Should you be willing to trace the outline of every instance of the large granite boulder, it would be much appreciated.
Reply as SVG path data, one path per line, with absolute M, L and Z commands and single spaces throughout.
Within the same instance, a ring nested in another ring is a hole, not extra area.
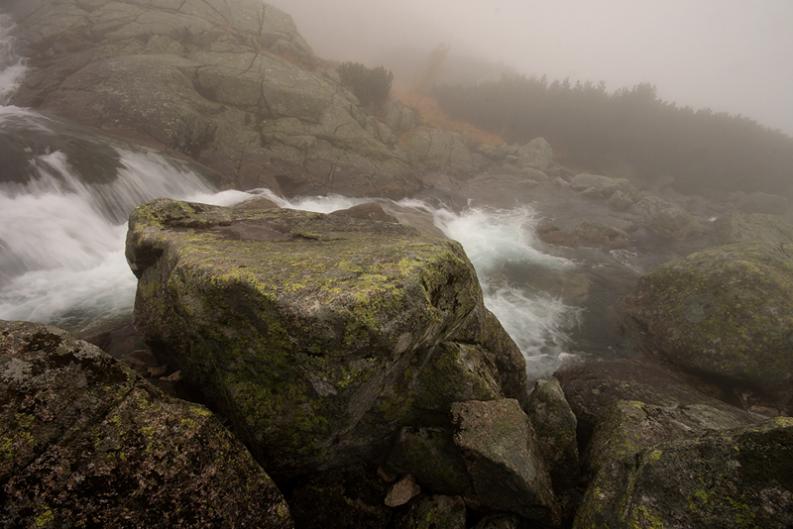
M 722 400 L 735 397 L 725 393 L 719 387 L 685 375 L 658 364 L 642 359 L 611 359 L 605 360 L 590 359 L 565 366 L 556 373 L 567 400 L 576 417 L 579 448 L 587 447 L 591 441 L 595 431 L 610 415 L 619 402 L 641 402 L 648 405 L 678 410 L 682 413 L 687 409 L 699 409 L 704 407 L 733 418 L 739 424 L 751 424 L 759 418 Z M 581 455 L 586 463 L 586 451 L 582 451 Z
M 515 146 L 513 151 L 507 159 L 520 167 L 537 169 L 543 171 L 549 169 L 553 162 L 553 150 L 548 141 L 541 137 L 536 138 L 521 146 Z
M 655 235 L 664 239 L 675 240 L 684 240 L 706 232 L 707 227 L 700 218 L 691 214 L 678 204 L 657 196 L 649 194 L 643 194 L 631 207 L 631 211 L 639 217 L 641 225 Z
M 628 457 L 608 459 L 590 487 L 577 515 L 574 527 L 580 529 L 608 527 L 613 529 L 654 528 L 680 529 L 698 527 L 726 529 L 755 528 L 784 529 L 793 525 L 793 418 L 779 417 L 757 425 L 726 430 L 698 431 L 699 435 L 657 444 L 645 449 L 631 450 Z M 626 407 L 641 407 L 637 404 L 626 403 Z M 620 439 L 613 438 L 611 447 Z M 685 425 L 676 425 L 678 432 Z M 643 407 L 642 413 L 651 411 Z
M 741 243 L 704 250 L 662 267 L 641 279 L 634 294 L 627 302 L 628 313 L 645 348 L 688 370 L 706 375 L 761 388 L 770 393 L 790 387 L 793 376 L 793 252 L 784 244 L 758 243 Z
M 338 212 L 331 215 L 272 209 L 229 209 L 160 199 L 137 209 L 131 216 L 126 255 L 139 280 L 135 312 L 137 322 L 157 354 L 174 366 L 221 411 L 273 473 L 288 475 L 370 459 L 405 426 L 430 426 L 447 417 L 452 402 L 512 397 L 525 404 L 527 393 L 525 365 L 520 352 L 492 314 L 485 309 L 476 275 L 461 247 L 455 242 L 422 234 L 387 217 Z
M 659 366 L 639 361 L 612 360 L 600 362 L 590 361 L 563 370 L 559 375 L 571 404 L 583 426 L 579 439 L 590 480 L 573 524 L 576 529 L 607 527 L 611 528 L 764 527 L 786 527 L 790 522 L 790 506 L 793 499 L 789 469 L 790 452 L 793 448 L 790 419 L 778 418 L 770 421 L 722 402 L 692 387 L 689 379 Z
M 250 527 L 285 529 L 292 527 L 289 510 L 276 485 L 255 462 L 247 449 L 225 429 L 219 420 L 205 407 L 169 398 L 93 345 L 73 338 L 58 328 L 22 322 L 0 322 L 0 518 L 1 527 L 61 528 L 65 527 L 190 528 L 227 528 Z
M 9 9 L 17 20 L 20 51 L 29 58 L 30 72 L 16 96 L 16 104 L 42 109 L 135 140 L 180 152 L 224 174 L 227 185 L 246 188 L 266 186 L 287 194 L 328 193 L 401 196 L 420 188 L 400 150 L 381 142 L 383 125 L 361 110 L 356 98 L 317 66 L 318 62 L 286 13 L 256 0 L 117 0 L 12 0 Z

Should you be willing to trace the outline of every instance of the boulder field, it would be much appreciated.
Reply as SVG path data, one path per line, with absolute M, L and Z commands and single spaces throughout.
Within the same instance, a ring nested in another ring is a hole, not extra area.
M 485 305 L 475 271 L 460 245 L 443 237 L 431 220 L 393 204 L 366 204 L 328 215 L 281 209 L 263 198 L 228 208 L 161 199 L 138 207 L 130 218 L 126 254 L 138 282 L 134 321 L 148 347 L 201 405 L 168 397 L 100 350 L 50 326 L 0 321 L 0 527 L 202 527 L 444 529 L 529 529 L 555 527 L 627 529 L 750 528 L 788 529 L 793 526 L 793 421 L 793 329 L 793 233 L 787 200 L 760 194 L 734 196 L 732 205 L 637 188 L 636 180 L 570 171 L 555 164 L 551 146 L 541 137 L 521 146 L 473 144 L 460 133 L 432 127 L 415 111 L 394 100 L 373 115 L 340 82 L 332 64 L 316 57 L 287 14 L 257 0 L 7 0 L 2 7 L 15 18 L 17 42 L 30 70 L 13 102 L 81 123 L 79 137 L 100 131 L 214 169 L 223 187 L 267 187 L 286 196 L 330 192 L 361 196 L 413 196 L 447 203 L 508 208 L 533 202 L 546 220 L 537 229 L 539 241 L 558 256 L 599 255 L 619 264 L 598 298 L 588 292 L 602 270 L 583 277 L 573 293 L 590 314 L 607 308 L 621 326 L 620 347 L 607 358 L 583 355 L 547 380 L 531 381 L 519 349 Z M 66 140 L 58 147 L 80 173 L 109 176 L 119 164 L 115 149 Z M 33 144 L 27 136 L 13 141 L 14 153 Z M 25 180 L 24 170 L 5 179 Z
M 326 215 L 245 204 L 233 209 L 161 199 L 138 208 L 131 217 L 127 245 L 127 258 L 140 281 L 134 314 L 150 345 L 162 360 L 177 367 L 211 405 L 230 420 L 233 428 L 277 479 L 298 480 L 303 476 L 359 465 L 391 467 L 398 476 L 416 475 L 418 485 L 431 492 L 461 496 L 484 512 L 505 511 L 550 523 L 559 518 L 550 476 L 525 409 L 529 397 L 525 363 L 519 350 L 484 304 L 475 271 L 458 243 L 401 224 L 374 204 Z M 493 482 L 503 482 L 503 490 L 493 489 Z
M 0 336 L 4 425 L 2 437 L 3 522 L 44 527 L 80 520 L 101 523 L 109 517 L 126 516 L 131 526 L 354 528 L 514 528 L 525 527 L 622 528 L 788 528 L 793 510 L 793 423 L 771 404 L 751 407 L 723 384 L 721 374 L 680 364 L 660 347 L 628 359 L 582 359 L 563 368 L 554 378 L 530 382 L 520 351 L 485 305 L 474 269 L 459 245 L 435 231 L 400 223 L 398 208 L 390 212 L 372 203 L 327 215 L 282 209 L 261 198 L 230 208 L 162 199 L 138 207 L 130 218 L 126 255 L 138 281 L 135 321 L 158 360 L 177 370 L 192 394 L 214 410 L 167 397 L 96 348 L 47 326 L 4 322 Z M 734 218 L 722 228 L 727 251 L 750 247 L 719 277 L 724 290 L 741 284 L 753 256 L 785 246 L 783 241 L 740 242 L 767 217 Z M 639 321 L 649 275 L 627 303 L 626 328 L 638 345 L 665 344 L 672 330 Z M 658 283 L 653 295 L 664 301 L 703 284 L 689 279 L 687 267 L 718 247 L 657 271 L 672 283 Z M 773 271 L 764 273 L 766 282 L 788 276 L 785 260 L 773 253 Z M 739 295 L 725 300 L 730 318 L 740 314 Z M 762 349 L 757 341 L 755 353 L 784 358 L 785 350 Z M 776 389 L 781 381 L 764 375 L 760 380 Z M 239 441 L 221 425 L 212 412 L 221 417 Z M 692 340 L 689 357 L 702 345 Z M 786 377 L 778 368 L 768 376 Z
M 705 524 L 715 527 L 785 527 L 793 496 L 786 466 L 791 446 L 789 418 L 769 419 L 736 406 L 706 382 L 646 360 L 590 362 L 561 371 L 557 380 L 540 381 L 530 390 L 521 356 L 508 336 L 485 308 L 473 269 L 458 245 L 426 230 L 415 230 L 371 203 L 329 215 L 275 209 L 267 203 L 224 208 L 162 200 L 138 208 L 131 218 L 126 255 L 140 280 L 135 315 L 157 355 L 178 368 L 232 425 L 275 478 L 291 484 L 287 494 L 303 527 L 349 526 L 334 519 L 356 520 L 358 526 L 387 527 L 396 524 L 421 527 L 419 516 L 434 516 L 457 528 L 463 505 L 470 523 L 535 523 L 581 527 L 687 527 Z M 767 471 L 743 470 L 749 463 Z

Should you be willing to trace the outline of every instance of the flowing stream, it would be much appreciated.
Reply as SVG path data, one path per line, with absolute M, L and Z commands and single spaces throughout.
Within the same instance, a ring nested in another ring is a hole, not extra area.
M 266 196 L 283 207 L 327 213 L 372 200 L 334 195 L 285 199 L 265 189 L 249 191 L 218 191 L 190 165 L 155 153 L 104 139 L 64 121 L 7 104 L 26 73 L 24 61 L 15 54 L 10 21 L 0 16 L 0 319 L 25 320 L 53 323 L 78 332 L 97 321 L 130 315 L 137 285 L 124 256 L 127 217 L 136 205 L 161 196 L 228 206 L 254 196 Z M 506 210 L 470 209 L 456 212 L 415 200 L 403 200 L 396 204 L 431 216 L 435 225 L 449 237 L 461 243 L 474 264 L 482 284 L 487 306 L 494 312 L 526 356 L 530 373 L 537 377 L 553 371 L 568 352 L 568 331 L 576 322 L 577 312 L 554 296 L 523 280 L 527 274 L 561 273 L 576 266 L 572 261 L 543 253 L 534 239 L 537 216 L 530 206 Z

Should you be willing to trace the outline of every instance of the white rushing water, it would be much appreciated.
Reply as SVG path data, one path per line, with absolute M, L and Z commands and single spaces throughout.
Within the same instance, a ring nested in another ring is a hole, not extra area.
M 131 311 L 136 283 L 124 256 L 124 242 L 126 235 L 126 219 L 136 205 L 158 197 L 171 197 L 222 205 L 236 202 L 249 196 L 245 193 L 230 191 L 218 193 L 198 175 L 151 152 L 133 152 L 113 147 L 119 156 L 119 168 L 100 183 L 86 184 L 84 178 L 70 165 L 67 155 L 56 149 L 36 156 L 31 149 L 27 160 L 32 178 L 22 182 L 4 181 L 0 174 L 0 318 L 52 322 L 75 329 L 98 318 L 111 318 Z M 27 131 L 36 131 L 42 138 L 57 137 L 57 123 L 34 111 L 6 104 L 24 77 L 25 65 L 15 54 L 11 23 L 7 17 L 0 17 L 0 137 L 13 138 Z
M 132 152 L 107 143 L 118 155 L 118 166 L 112 176 L 87 185 L 87 179 L 70 163 L 68 155 L 55 147 L 37 155 L 30 149 L 25 149 L 30 178 L 21 182 L 0 181 L 0 318 L 48 322 L 78 330 L 93 322 L 131 313 L 136 283 L 124 256 L 127 217 L 136 205 L 161 196 L 229 206 L 255 196 L 266 196 L 282 207 L 328 213 L 373 200 L 335 195 L 286 199 L 266 189 L 218 192 L 194 172 L 153 152 Z M 536 213 L 528 206 L 507 210 L 471 209 L 455 212 L 415 200 L 404 200 L 395 204 L 431 216 L 435 225 L 449 237 L 461 243 L 474 264 L 483 287 L 486 305 L 494 312 L 526 356 L 530 373 L 538 377 L 552 372 L 566 353 L 568 328 L 575 323 L 576 312 L 552 295 L 515 280 L 509 269 L 538 269 L 561 272 L 575 266 L 571 261 L 543 253 L 535 239 Z M 59 134 L 56 122 L 31 110 L 7 105 L 0 107 L 0 140 L 28 130 L 53 139 Z M 6 104 L 24 77 L 25 63 L 15 56 L 8 20 L 0 16 L 0 105 Z
M 65 155 L 56 151 L 32 159 L 37 177 L 26 184 L 0 184 L 0 287 L 0 318 L 53 322 L 73 327 L 98 316 L 111 317 L 123 314 L 131 309 L 136 283 L 124 256 L 127 216 L 136 205 L 158 197 L 172 197 L 223 205 L 240 199 L 238 193 L 217 193 L 197 175 L 169 164 L 163 157 L 153 153 L 120 152 L 121 167 L 114 181 L 102 184 L 86 185 L 69 165 Z

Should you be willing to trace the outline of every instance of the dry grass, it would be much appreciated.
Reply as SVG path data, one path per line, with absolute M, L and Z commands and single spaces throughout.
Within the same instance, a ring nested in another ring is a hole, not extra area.
M 497 134 L 483 130 L 467 122 L 453 119 L 444 112 L 433 97 L 396 87 L 392 91 L 392 96 L 418 112 L 424 124 L 433 127 L 460 133 L 468 142 L 479 144 L 499 145 L 505 143 L 504 139 Z

